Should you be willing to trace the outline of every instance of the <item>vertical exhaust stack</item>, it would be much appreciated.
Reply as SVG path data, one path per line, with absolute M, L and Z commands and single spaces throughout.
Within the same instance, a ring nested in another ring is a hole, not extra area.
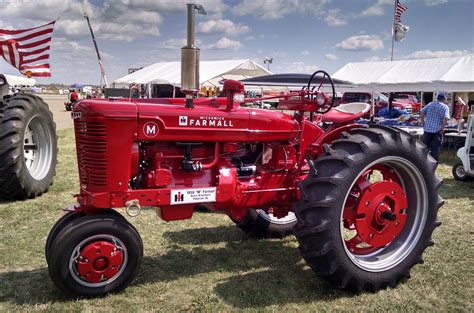
M 199 56 L 200 50 L 195 45 L 195 17 L 196 11 L 200 14 L 207 14 L 202 5 L 200 5 L 189 3 L 187 6 L 187 45 L 181 49 L 181 91 L 186 94 L 186 107 L 191 108 L 193 107 L 193 99 L 197 94 L 199 90 Z

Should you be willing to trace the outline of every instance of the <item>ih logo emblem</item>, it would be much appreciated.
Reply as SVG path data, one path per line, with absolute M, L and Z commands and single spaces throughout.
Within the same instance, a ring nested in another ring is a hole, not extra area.
M 188 124 L 188 117 L 186 116 L 179 116 L 179 126 L 187 126 Z
M 176 202 L 180 202 L 184 201 L 184 194 L 180 192 L 179 191 L 176 195 L 175 193 L 174 200 Z
M 159 129 L 158 125 L 154 122 L 147 122 L 143 127 L 143 132 L 145 135 L 146 136 L 152 138 L 150 137 L 154 137 L 159 134 Z

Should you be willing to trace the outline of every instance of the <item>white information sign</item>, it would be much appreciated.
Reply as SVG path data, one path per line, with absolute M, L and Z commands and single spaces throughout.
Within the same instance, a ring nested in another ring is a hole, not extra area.
M 181 189 L 177 189 L 171 190 L 171 199 L 170 204 L 173 205 L 186 204 L 195 203 L 199 203 L 216 202 L 216 187 L 209 187 L 207 188 L 203 188 Z

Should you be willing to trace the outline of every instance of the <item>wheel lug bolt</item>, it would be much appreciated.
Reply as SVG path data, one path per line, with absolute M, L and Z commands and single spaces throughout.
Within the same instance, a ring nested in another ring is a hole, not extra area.
M 396 193 L 394 190 L 390 193 L 393 195 Z

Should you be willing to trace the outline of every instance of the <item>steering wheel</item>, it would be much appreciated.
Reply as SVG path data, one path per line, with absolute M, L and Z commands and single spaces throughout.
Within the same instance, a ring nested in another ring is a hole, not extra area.
M 320 108 L 315 112 L 319 114 L 324 114 L 326 113 L 333 107 L 335 100 L 336 93 L 334 84 L 329 74 L 326 72 L 322 70 L 318 70 L 313 73 L 308 82 L 307 89 L 307 90 L 311 90 L 310 88 L 313 78 L 318 74 L 322 73 L 323 75 L 321 82 L 316 90 L 319 91 L 324 81 L 324 77 L 325 79 L 326 75 L 331 85 L 332 91 L 332 99 L 331 103 Z M 315 88 L 311 89 L 314 90 L 314 89 Z

